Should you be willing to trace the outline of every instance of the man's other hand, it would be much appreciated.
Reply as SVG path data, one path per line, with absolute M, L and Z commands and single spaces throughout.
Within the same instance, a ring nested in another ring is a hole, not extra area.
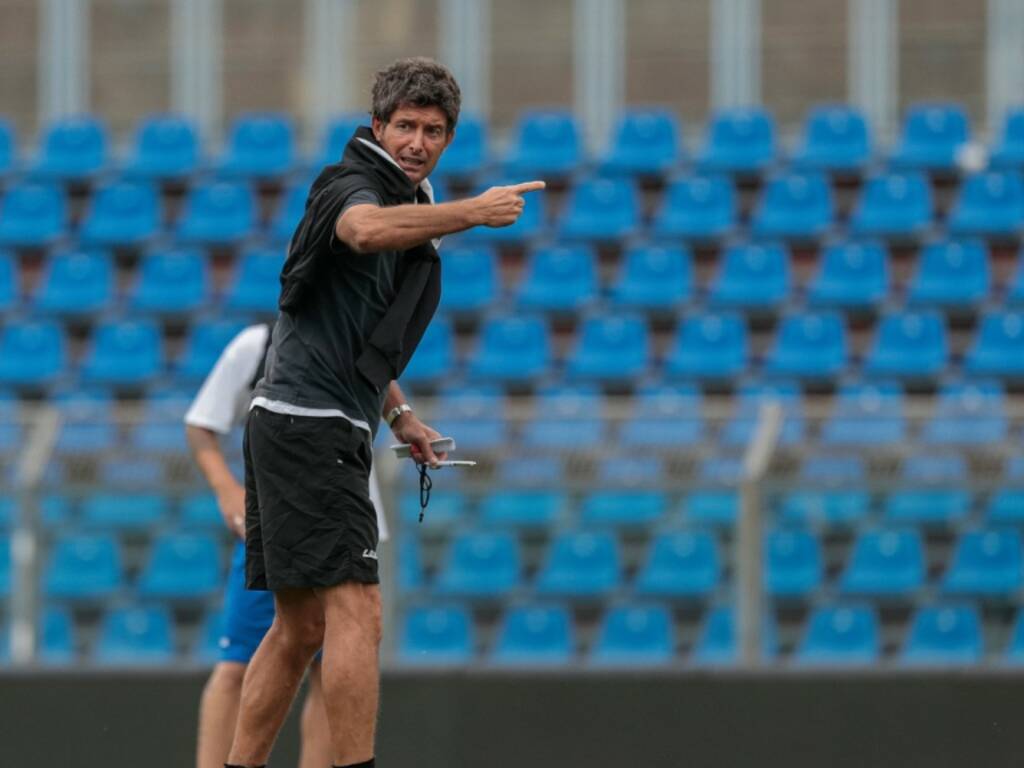
M 420 421 L 414 413 L 406 412 L 397 418 L 392 427 L 392 431 L 398 442 L 410 444 L 412 458 L 417 463 L 424 463 L 433 468 L 437 466 L 437 462 L 445 460 L 447 456 L 447 452 L 434 453 L 430 446 L 430 441 L 440 438 L 440 434 Z
M 496 228 L 512 225 L 518 219 L 524 209 L 525 201 L 523 197 L 525 193 L 544 189 L 546 185 L 544 181 L 532 181 L 512 185 L 492 187 L 471 200 L 476 224 Z

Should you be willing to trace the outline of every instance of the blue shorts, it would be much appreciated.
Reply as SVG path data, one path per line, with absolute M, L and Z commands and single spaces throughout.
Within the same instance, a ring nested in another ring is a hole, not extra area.
M 231 567 L 225 590 L 223 610 L 223 632 L 219 640 L 220 660 L 248 664 L 263 637 L 272 624 L 275 614 L 273 592 L 245 589 L 245 542 L 238 541 L 233 551 Z

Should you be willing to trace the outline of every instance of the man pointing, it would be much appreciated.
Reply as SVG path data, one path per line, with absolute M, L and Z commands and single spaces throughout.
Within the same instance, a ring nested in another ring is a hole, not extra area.
M 325 167 L 313 185 L 281 275 L 282 289 L 264 376 L 255 389 L 245 433 L 247 587 L 273 591 L 277 615 L 247 669 L 229 766 L 264 766 L 304 671 L 317 650 L 323 647 L 322 680 L 335 766 L 372 768 L 379 685 L 378 654 L 381 632 L 381 608 L 376 556 L 378 531 L 368 489 L 372 441 L 382 417 L 400 442 L 413 444 L 413 457 L 430 465 L 445 457 L 434 454 L 428 442 L 440 435 L 419 420 L 396 383 L 434 314 L 440 295 L 440 262 L 436 248 L 440 237 L 478 226 L 502 227 L 514 223 L 522 212 L 525 193 L 545 187 L 543 181 L 493 188 L 474 198 L 435 205 L 428 177 L 453 136 L 460 109 L 460 90 L 448 69 L 430 59 L 405 59 L 377 73 L 372 91 L 372 124 L 356 131 L 339 163 Z

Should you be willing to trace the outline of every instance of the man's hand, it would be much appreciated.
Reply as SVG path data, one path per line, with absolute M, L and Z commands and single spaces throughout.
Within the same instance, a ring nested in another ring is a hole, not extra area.
M 531 181 L 513 185 L 492 187 L 476 197 L 470 199 L 476 224 L 495 228 L 508 226 L 514 223 L 522 213 L 525 203 L 523 196 L 525 193 L 544 189 L 546 185 L 544 181 Z
M 228 529 L 243 540 L 245 539 L 245 495 L 244 488 L 236 482 L 224 486 L 222 490 L 217 493 L 217 501 L 220 512 Z
M 435 430 L 422 423 L 413 412 L 406 412 L 399 416 L 392 425 L 392 431 L 398 442 L 410 444 L 413 461 L 420 463 L 424 463 L 435 469 L 438 461 L 447 459 L 447 453 L 443 452 L 435 454 L 430 446 L 430 441 L 438 439 L 442 436 Z

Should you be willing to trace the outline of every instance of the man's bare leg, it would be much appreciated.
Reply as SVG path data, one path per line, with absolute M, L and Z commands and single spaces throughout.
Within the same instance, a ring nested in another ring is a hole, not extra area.
M 381 637 L 381 601 L 379 586 L 351 582 L 316 591 L 323 603 L 326 623 L 322 670 L 324 695 L 336 766 L 345 766 L 362 763 L 374 757 L 374 742 L 379 696 L 379 665 L 378 654 Z
M 239 702 L 246 665 L 239 662 L 219 662 L 215 666 L 203 690 L 200 705 L 196 764 L 197 768 L 222 768 L 232 743 L 239 706 Z
M 290 708 L 303 675 L 316 651 L 322 646 L 324 634 L 324 611 L 313 590 L 292 589 L 274 592 L 276 616 L 248 666 L 242 688 L 240 711 L 228 763 L 241 766 L 260 766 L 266 763 L 274 742 Z
M 331 765 L 333 750 L 331 745 L 330 732 L 326 715 L 321 676 L 321 662 L 314 660 L 309 669 L 306 695 L 302 710 L 300 723 L 301 745 L 299 768 L 325 768 Z

